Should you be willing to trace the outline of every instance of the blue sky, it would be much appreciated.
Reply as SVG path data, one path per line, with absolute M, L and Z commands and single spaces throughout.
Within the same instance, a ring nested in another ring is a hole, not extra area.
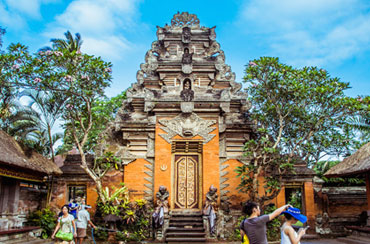
M 297 67 L 308 66 L 317 66 L 325 69 L 334 77 L 338 77 L 343 81 L 349 82 L 352 87 L 346 94 L 351 96 L 370 95 L 370 1 L 364 0 L 232 0 L 223 1 L 189 0 L 185 1 L 135 0 L 77 0 L 73 1 L 51 0 L 0 0 L 0 24 L 7 32 L 3 39 L 3 49 L 13 42 L 20 42 L 30 47 L 31 52 L 35 52 L 40 48 L 49 44 L 50 38 L 64 38 L 63 33 L 69 30 L 73 33 L 79 32 L 84 40 L 82 51 L 99 56 L 113 63 L 113 84 L 106 92 L 108 96 L 114 96 L 127 88 L 135 81 L 136 73 L 152 43 L 156 38 L 156 25 L 163 26 L 170 21 L 177 11 L 197 14 L 201 25 L 209 27 L 216 26 L 217 40 L 226 54 L 226 63 L 230 64 L 237 77 L 237 81 L 241 82 L 245 65 L 251 60 L 264 56 L 279 57 L 281 62 Z

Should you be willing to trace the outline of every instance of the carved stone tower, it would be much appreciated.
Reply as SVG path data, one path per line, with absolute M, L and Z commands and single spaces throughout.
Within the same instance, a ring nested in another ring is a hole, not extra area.
M 225 55 L 216 39 L 215 27 L 210 28 L 200 26 L 198 18 L 194 14 L 184 13 L 174 15 L 170 25 L 157 28 L 157 40 L 153 42 L 151 48 L 145 55 L 145 63 L 141 64 L 137 76 L 137 81 L 127 91 L 127 99 L 118 113 L 111 132 L 117 140 L 108 143 L 123 160 L 124 170 L 124 182 L 129 189 L 132 197 L 144 197 L 152 202 L 160 185 L 167 187 L 169 194 L 169 206 L 171 211 L 187 209 L 203 209 L 205 196 L 212 184 L 219 190 L 218 204 L 224 209 L 239 205 L 243 196 L 236 191 L 237 181 L 234 170 L 238 166 L 245 162 L 242 156 L 243 145 L 249 137 L 250 127 L 246 121 L 245 114 L 249 108 L 245 93 L 241 91 L 241 84 L 235 82 L 235 74 L 225 62 Z

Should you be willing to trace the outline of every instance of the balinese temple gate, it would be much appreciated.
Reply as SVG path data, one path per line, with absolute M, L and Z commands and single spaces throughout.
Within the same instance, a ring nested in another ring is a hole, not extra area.
M 243 146 L 250 136 L 251 130 L 245 115 L 251 105 L 246 100 L 247 94 L 241 91 L 241 84 L 235 81 L 235 74 L 225 62 L 225 55 L 216 39 L 215 27 L 210 28 L 201 26 L 196 15 L 185 13 L 179 13 L 174 15 L 170 25 L 157 28 L 157 38 L 145 56 L 145 63 L 141 64 L 137 76 L 137 81 L 127 91 L 127 99 L 118 113 L 107 137 L 106 148 L 113 151 L 123 159 L 123 181 L 130 191 L 131 198 L 144 198 L 156 204 L 162 194 L 158 191 L 160 186 L 166 187 L 170 222 L 166 217 L 163 229 L 170 228 L 176 216 L 187 218 L 192 217 L 191 222 L 196 223 L 195 218 L 202 218 L 206 206 L 213 205 L 217 218 L 212 229 L 205 217 L 206 233 L 209 239 L 213 234 L 223 238 L 226 223 L 233 215 L 233 211 L 238 211 L 240 216 L 240 203 L 248 198 L 245 194 L 238 193 L 236 188 L 240 180 L 234 171 L 236 167 L 248 162 L 243 156 Z M 167 230 L 167 242 L 170 237 Z

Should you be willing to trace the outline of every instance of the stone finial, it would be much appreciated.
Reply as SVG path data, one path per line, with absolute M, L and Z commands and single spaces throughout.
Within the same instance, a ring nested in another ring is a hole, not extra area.
M 183 13 L 178 12 L 178 13 L 174 15 L 172 20 L 171 21 L 171 26 L 180 26 L 178 27 L 187 26 L 199 26 L 200 21 L 199 20 L 195 14 L 190 14 L 187 12 L 181 12 Z

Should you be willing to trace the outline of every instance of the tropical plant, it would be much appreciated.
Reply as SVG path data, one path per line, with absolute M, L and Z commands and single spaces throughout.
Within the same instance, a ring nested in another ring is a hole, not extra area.
M 80 34 L 78 33 L 75 34 L 75 38 L 73 38 L 73 36 L 70 31 L 68 31 L 64 33 L 65 39 L 62 39 L 54 38 L 49 41 L 52 43 L 52 47 L 44 47 L 39 50 L 40 51 L 44 51 L 42 52 L 53 50 L 66 50 L 70 52 L 80 52 L 81 48 L 83 42 Z
M 43 143 L 43 146 L 47 146 L 49 154 L 54 162 L 55 155 L 53 147 L 57 140 L 61 138 L 61 133 L 53 133 L 52 131 L 55 124 L 62 115 L 62 111 L 64 104 L 64 100 L 55 93 L 53 94 L 46 92 L 31 90 L 24 90 L 18 95 L 21 97 L 26 97 L 30 99 L 27 105 L 30 108 L 34 108 L 39 115 L 39 117 L 41 132 L 40 134 L 46 138 L 47 143 Z
M 28 214 L 27 219 L 27 225 L 34 226 L 39 226 L 42 228 L 42 232 L 41 236 L 44 240 L 51 236 L 52 233 L 56 225 L 56 219 L 57 217 L 54 211 L 53 211 L 48 208 L 45 208 L 41 210 L 37 210 Z
M 265 202 L 276 197 L 280 191 L 283 180 L 283 175 L 292 170 L 294 165 L 297 161 L 302 161 L 312 165 L 325 156 L 342 156 L 354 149 L 351 143 L 355 138 L 354 132 L 348 128 L 346 120 L 364 108 L 364 104 L 357 99 L 345 96 L 344 91 L 349 88 L 349 84 L 341 81 L 337 78 L 330 77 L 327 71 L 313 67 L 306 67 L 299 69 L 280 63 L 278 58 L 263 57 L 257 60 L 251 61 L 247 67 L 244 81 L 249 84 L 247 89 L 252 107 L 249 116 L 254 125 L 252 138 L 245 144 L 245 155 L 249 158 L 251 163 L 238 167 L 236 171 L 241 180 L 238 189 L 242 192 L 248 193 L 251 200 L 258 202 L 263 206 Z M 265 192 L 257 192 L 262 185 Z

